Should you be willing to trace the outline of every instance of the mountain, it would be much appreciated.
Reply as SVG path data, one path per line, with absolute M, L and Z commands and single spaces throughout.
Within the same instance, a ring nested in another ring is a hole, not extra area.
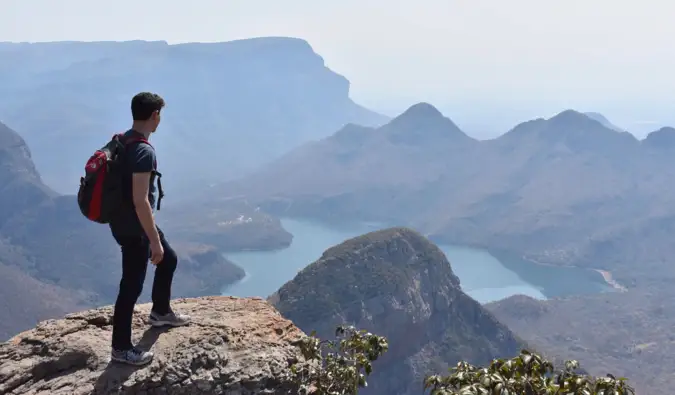
M 635 386 L 637 394 L 667 394 L 675 383 L 672 373 L 675 366 L 675 346 L 672 333 L 661 328 L 671 328 L 675 323 L 675 306 L 670 302 L 675 296 L 672 287 L 651 288 L 647 289 L 634 289 L 629 292 L 605 294 L 556 300 L 542 301 L 519 295 L 484 306 L 502 322 L 533 346 L 540 347 L 555 355 L 572 355 L 592 374 L 603 376 L 608 372 L 625 377 L 630 376 L 631 385 Z
M 552 117 L 525 121 L 495 139 L 480 141 L 461 138 L 446 121 L 447 134 L 433 132 L 433 127 L 401 129 L 397 136 L 405 136 L 405 129 L 419 138 L 405 142 L 390 140 L 387 125 L 378 128 L 346 127 L 326 139 L 300 147 L 247 177 L 217 187 L 224 199 L 242 199 L 268 213 L 333 221 L 361 220 L 413 227 L 438 243 L 472 246 L 488 249 L 496 256 L 514 256 L 542 264 L 594 268 L 627 291 L 511 306 L 507 300 L 490 309 L 521 338 L 557 355 L 573 355 L 592 372 L 603 374 L 613 370 L 629 374 L 648 393 L 661 393 L 670 385 L 664 372 L 675 370 L 668 341 L 657 329 L 673 326 L 663 302 L 672 299 L 672 284 L 675 279 L 675 248 L 671 238 L 675 229 L 675 169 L 671 164 L 675 138 L 675 128 L 661 128 L 640 141 L 630 134 L 605 127 L 602 123 L 578 111 L 566 110 Z M 429 124 L 441 123 L 444 118 L 434 111 L 426 111 L 424 117 Z M 611 341 L 597 341 L 600 333 Z
M 467 137 L 454 123 L 428 104 L 419 103 L 385 125 L 374 129 L 349 124 L 330 137 L 299 147 L 248 176 L 216 187 L 221 201 L 240 199 L 275 215 L 308 217 L 329 221 L 365 220 L 414 227 L 438 242 L 504 250 L 544 263 L 582 266 L 610 270 L 618 267 L 613 263 L 596 260 L 590 255 L 609 237 L 642 221 L 675 213 L 675 189 L 669 181 L 675 174 L 666 155 L 657 155 L 652 142 L 671 133 L 667 128 L 641 141 L 630 134 L 609 129 L 583 113 L 566 110 L 548 119 L 541 118 L 521 123 L 496 139 L 479 141 Z M 642 270 L 626 260 L 620 268 L 632 271 L 616 275 L 629 277 Z M 635 255 L 624 249 L 635 249 L 635 244 L 626 244 L 617 254 Z M 662 152 L 667 144 L 657 144 Z
M 590 118 L 595 120 L 599 122 L 604 126 L 609 129 L 610 129 L 621 132 L 626 130 L 617 126 L 611 122 L 603 115 L 599 113 L 595 112 L 585 112 L 584 114 Z
M 325 217 L 333 220 L 345 216 L 349 218 L 386 220 L 415 215 L 420 210 L 410 205 L 419 203 L 411 200 L 411 193 L 423 194 L 430 200 L 441 198 L 438 194 L 427 194 L 429 188 L 437 184 L 441 176 L 446 177 L 448 182 L 462 182 L 471 175 L 471 168 L 466 174 L 453 170 L 453 163 L 472 161 L 471 154 L 479 146 L 479 142 L 467 136 L 449 119 L 427 103 L 419 103 L 378 129 L 349 124 L 330 137 L 300 147 L 243 179 L 216 187 L 220 201 L 240 196 L 252 204 L 260 204 L 263 209 L 274 214 Z
M 643 141 L 643 144 L 648 147 L 657 150 L 662 150 L 667 151 L 672 150 L 675 146 L 675 128 L 669 127 L 663 127 L 656 131 L 649 133 Z
M 84 306 L 82 295 L 75 290 L 70 290 L 51 284 L 46 283 L 30 276 L 27 272 L 31 271 L 35 264 L 23 247 L 12 243 L 10 234 L 0 232 L 0 302 L 0 339 L 5 339 L 11 334 L 34 325 L 38 320 L 59 316 Z M 31 159 L 31 153 L 23 138 L 3 123 L 0 123 L 0 230 L 27 210 L 50 200 L 56 194 L 42 183 L 39 175 Z
M 218 43 L 196 43 L 169 45 L 165 42 L 102 42 L 92 43 L 70 42 L 3 44 L 0 48 L 0 118 L 20 132 L 33 150 L 37 167 L 48 185 L 62 193 L 75 193 L 86 159 L 115 133 L 127 129 L 131 122 L 129 107 L 132 96 L 142 90 L 156 91 L 166 99 L 167 106 L 163 113 L 163 122 L 153 140 L 159 151 L 159 167 L 166 177 L 167 196 L 186 196 L 196 189 L 205 189 L 211 184 L 238 176 L 302 143 L 324 137 L 348 122 L 370 125 L 381 124 L 387 119 L 358 105 L 349 98 L 349 80 L 326 67 L 323 60 L 305 40 L 281 37 L 265 37 Z
M 0 225 L 12 216 L 26 208 L 36 205 L 56 195 L 53 191 L 43 184 L 40 176 L 35 168 L 32 159 L 31 152 L 23 138 L 17 133 L 6 125 L 0 122 Z
M 462 359 L 474 363 L 486 363 L 497 357 L 503 357 L 518 352 L 521 342 L 478 303 L 462 292 L 459 280 L 452 271 L 450 264 L 440 249 L 416 232 L 405 228 L 391 228 L 366 234 L 346 241 L 325 251 L 319 259 L 301 271 L 268 299 L 282 315 L 292 321 L 305 332 L 316 330 L 319 337 L 330 337 L 336 326 L 346 324 L 355 326 L 386 337 L 390 345 L 389 351 L 377 364 L 378 374 L 368 379 L 368 390 L 363 394 L 419 394 L 424 373 L 442 373 Z
M 0 341 L 8 338 L 19 331 L 32 327 L 39 321 L 43 319 L 59 317 L 71 312 L 84 308 L 86 305 L 76 291 L 63 288 L 39 281 L 23 272 L 16 267 L 5 264 L 0 261 L 0 318 Z M 6 246 L 0 246 L 0 250 L 6 248 Z
M 140 339 L 140 348 L 152 349 L 156 357 L 150 366 L 139 368 L 109 363 L 112 310 L 111 306 L 69 315 L 65 319 L 43 322 L 33 329 L 17 335 L 5 343 L 0 343 L 0 393 L 17 395 L 41 393 L 72 395 L 137 393 L 152 394 L 225 394 L 238 395 L 265 394 L 286 395 L 293 387 L 286 374 L 290 364 L 301 357 L 297 342 L 304 334 L 269 305 L 260 299 L 244 299 L 224 297 L 210 297 L 175 301 L 173 306 L 193 316 L 195 325 L 168 330 L 152 328 L 145 325 L 145 318 L 150 312 L 150 304 L 137 306 L 133 323 L 134 334 Z

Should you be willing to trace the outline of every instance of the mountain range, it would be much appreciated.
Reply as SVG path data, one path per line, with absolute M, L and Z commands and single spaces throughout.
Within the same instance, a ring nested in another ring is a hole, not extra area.
M 413 227 L 438 242 L 516 252 L 530 260 L 557 265 L 581 266 L 616 271 L 615 278 L 631 287 L 640 278 L 647 282 L 662 257 L 663 246 L 655 247 L 669 234 L 665 227 L 674 213 L 675 190 L 670 182 L 675 174 L 669 164 L 669 156 L 675 149 L 675 129 L 663 128 L 639 140 L 629 133 L 616 131 L 582 113 L 566 110 L 548 119 L 537 119 L 521 123 L 500 137 L 480 142 L 464 134 L 451 120 L 427 103 L 419 103 L 379 128 L 348 125 L 329 137 L 297 148 L 247 177 L 215 187 L 223 199 L 242 199 L 274 215 L 308 217 L 329 221 L 361 220 Z M 653 234 L 653 250 L 630 243 L 613 243 L 634 235 L 636 227 Z M 635 259 L 646 260 L 642 266 L 633 265 Z
M 169 45 L 163 42 L 0 44 L 0 175 L 0 338 L 4 339 L 42 319 L 113 301 L 120 273 L 119 253 L 106 228 L 87 222 L 76 209 L 73 193 L 86 158 L 115 131 L 128 126 L 128 102 L 133 93 L 145 89 L 161 92 L 168 104 L 156 142 L 168 192 L 159 221 L 182 256 L 174 295 L 193 296 L 218 293 L 222 285 L 242 279 L 244 271 L 222 257 L 221 252 L 286 247 L 292 239 L 277 217 L 307 217 L 330 222 L 373 221 L 393 228 L 352 239 L 329 250 L 269 299 L 276 307 L 302 329 L 328 331 L 333 324 L 349 321 L 385 334 L 398 344 L 381 363 L 390 380 L 374 378 L 373 391 L 389 391 L 423 369 L 438 370 L 461 358 L 484 362 L 495 356 L 510 354 L 525 340 L 544 351 L 579 359 L 593 372 L 617 371 L 636 380 L 647 393 L 664 393 L 675 370 L 671 312 L 675 221 L 675 172 L 669 162 L 675 152 L 675 128 L 663 127 L 640 141 L 599 114 L 566 110 L 552 117 L 524 121 L 496 139 L 478 141 L 467 134 L 429 103 L 418 103 L 391 120 L 360 107 L 349 98 L 349 81 L 328 69 L 306 41 L 283 38 L 263 38 L 215 44 Z M 544 301 L 518 296 L 482 307 L 466 295 L 444 256 L 421 235 L 435 242 L 478 247 L 521 257 L 541 264 L 602 269 L 628 291 Z
M 168 104 L 161 117 L 164 121 L 153 142 L 162 153 L 159 163 L 163 173 L 173 181 L 166 188 L 172 196 L 184 196 L 215 183 L 236 177 L 302 143 L 324 137 L 350 121 L 372 126 L 384 122 L 387 118 L 359 106 L 349 98 L 349 80 L 326 67 L 323 60 L 305 40 L 282 37 L 265 37 L 210 44 L 198 43 L 170 45 L 165 42 L 102 42 L 0 43 L 0 120 L 19 131 L 33 151 L 37 168 L 48 186 L 66 195 L 76 191 L 82 167 L 92 150 L 104 145 L 113 134 L 127 129 L 131 125 L 130 98 L 141 90 L 160 92 Z
M 524 339 L 556 355 L 569 355 L 581 360 L 591 373 L 615 372 L 635 379 L 641 391 L 658 392 L 673 384 L 665 372 L 674 369 L 672 341 L 656 329 L 673 326 L 667 301 L 674 299 L 670 287 L 675 277 L 675 248 L 671 240 L 675 229 L 675 188 L 671 185 L 675 175 L 670 162 L 675 149 L 675 128 L 663 127 L 640 140 L 628 133 L 610 128 L 587 114 L 568 109 L 548 119 L 536 119 L 519 124 L 498 138 L 480 141 L 471 138 L 430 104 L 418 103 L 385 125 L 375 128 L 349 124 L 331 136 L 296 149 L 245 178 L 215 187 L 223 199 L 240 199 L 276 216 L 304 217 L 327 222 L 370 221 L 393 226 L 410 226 L 436 242 L 485 248 L 497 256 L 516 256 L 544 265 L 584 267 L 602 270 L 627 291 L 546 301 L 510 298 L 488 306 L 493 313 Z

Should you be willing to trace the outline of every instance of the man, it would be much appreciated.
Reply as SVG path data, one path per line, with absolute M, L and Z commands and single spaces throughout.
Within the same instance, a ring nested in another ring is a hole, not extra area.
M 135 365 L 144 365 L 152 361 L 154 354 L 134 348 L 131 339 L 131 329 L 133 310 L 138 298 L 141 294 L 146 274 L 148 258 L 156 267 L 152 291 L 153 308 L 148 319 L 153 326 L 181 326 L 190 323 L 190 316 L 174 313 L 170 305 L 172 278 L 177 265 L 177 255 L 166 240 L 162 231 L 156 226 L 153 216 L 155 201 L 155 180 L 157 172 L 157 164 L 154 148 L 146 142 L 156 130 L 160 122 L 160 113 L 166 103 L 158 94 L 143 92 L 136 95 L 131 102 L 131 109 L 133 120 L 132 128 L 125 133 L 123 140 L 126 146 L 123 162 L 123 190 L 124 202 L 119 213 L 110 223 L 111 232 L 116 241 L 121 247 L 123 272 L 113 317 L 112 360 Z

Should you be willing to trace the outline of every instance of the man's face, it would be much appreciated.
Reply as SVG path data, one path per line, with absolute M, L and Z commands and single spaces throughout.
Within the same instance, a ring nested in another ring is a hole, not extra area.
M 150 119 L 152 127 L 152 132 L 154 133 L 157 129 L 161 120 L 160 111 L 154 111 Z

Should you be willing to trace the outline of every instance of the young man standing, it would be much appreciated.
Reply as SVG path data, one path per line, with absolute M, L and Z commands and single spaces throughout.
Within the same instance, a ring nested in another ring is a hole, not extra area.
M 134 365 L 144 365 L 152 361 L 154 354 L 134 348 L 131 339 L 131 327 L 134 307 L 142 291 L 146 273 L 148 258 L 156 267 L 152 291 L 153 305 L 149 320 L 153 326 L 181 326 L 190 323 L 190 316 L 173 313 L 170 304 L 172 278 L 177 265 L 177 255 L 166 240 L 162 231 L 156 226 L 153 216 L 155 204 L 155 180 L 157 172 L 157 163 L 154 149 L 147 141 L 156 130 L 160 122 L 160 113 L 166 103 L 158 94 L 143 92 L 138 94 L 132 99 L 131 106 L 133 125 L 124 135 L 123 141 L 126 147 L 123 163 L 123 181 L 124 203 L 119 213 L 109 224 L 114 238 L 121 247 L 123 272 L 118 295 L 115 305 L 113 321 L 112 356 L 113 360 Z

